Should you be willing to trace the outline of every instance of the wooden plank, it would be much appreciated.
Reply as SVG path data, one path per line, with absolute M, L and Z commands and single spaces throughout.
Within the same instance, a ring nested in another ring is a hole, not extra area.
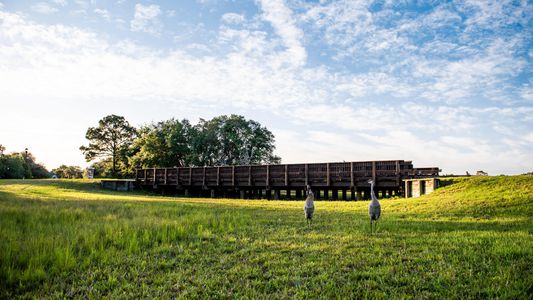
M 167 183 L 167 177 L 168 173 L 167 170 L 169 169 L 165 168 L 164 171 L 164 185 L 168 184 Z
M 142 183 L 146 183 L 147 177 L 147 169 L 144 169 L 144 181 L 143 179 L 144 182 Z
M 153 173 L 154 171 L 153 178 L 153 184 L 156 184 L 156 168 L 153 168 Z
M 206 185 L 206 168 L 204 165 L 203 170 L 203 175 L 202 186 L 205 187 Z
M 178 187 L 180 184 L 179 178 L 180 172 L 180 168 L 178 167 L 176 167 L 176 186 Z
M 192 167 L 189 167 L 189 186 L 192 186 Z

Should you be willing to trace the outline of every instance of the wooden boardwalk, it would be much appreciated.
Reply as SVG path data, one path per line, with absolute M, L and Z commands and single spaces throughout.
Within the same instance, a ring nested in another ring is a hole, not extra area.
M 298 199 L 305 197 L 305 186 L 310 185 L 318 199 L 342 199 L 347 200 L 365 199 L 369 197 L 369 187 L 368 180 L 372 179 L 376 182 L 375 191 L 382 197 L 388 197 L 396 195 L 403 195 L 403 179 L 430 177 L 437 177 L 440 170 L 436 167 L 426 168 L 413 168 L 412 161 L 396 160 L 381 161 L 345 162 L 295 164 L 197 167 L 150 168 L 136 170 L 136 185 L 145 189 L 152 189 L 192 196 L 256 198 L 279 199 L 283 198 Z

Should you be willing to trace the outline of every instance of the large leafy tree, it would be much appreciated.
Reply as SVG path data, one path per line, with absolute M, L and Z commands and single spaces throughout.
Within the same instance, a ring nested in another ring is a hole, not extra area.
M 273 154 L 275 148 L 274 141 L 274 136 L 267 128 L 262 126 L 257 122 L 253 120 L 246 120 L 243 116 L 235 115 L 223 116 L 216 117 L 208 121 L 203 120 L 197 125 L 195 135 L 192 141 L 193 149 L 193 153 L 196 157 L 195 162 L 206 165 L 228 165 L 274 163 L 280 163 L 281 159 Z
M 103 159 L 110 158 L 112 165 L 112 171 L 113 175 L 117 175 L 117 163 L 127 161 L 128 150 L 136 135 L 136 129 L 129 124 L 124 117 L 115 115 L 109 115 L 100 120 L 98 126 L 87 128 L 86 137 L 89 141 L 89 145 L 80 147 L 80 150 L 84 153 L 86 161 L 91 161 L 99 158 Z
M 141 128 L 137 137 L 132 146 L 135 153 L 130 159 L 130 165 L 136 167 L 161 167 L 184 166 L 190 164 L 191 151 L 190 140 L 190 136 L 192 128 L 188 120 L 181 120 L 172 119 L 152 124 Z

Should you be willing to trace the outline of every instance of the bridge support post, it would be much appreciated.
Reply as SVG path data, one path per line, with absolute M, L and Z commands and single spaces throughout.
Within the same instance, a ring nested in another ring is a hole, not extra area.
M 296 199 L 302 199 L 302 190 L 300 189 L 296 189 Z
M 347 200 L 347 191 L 348 190 L 344 189 L 342 191 L 342 200 Z
M 267 188 L 265 191 L 265 196 L 267 200 L 271 200 L 272 196 L 271 190 Z
M 279 200 L 281 195 L 280 191 L 281 190 L 277 189 L 275 190 L 274 191 L 274 200 Z

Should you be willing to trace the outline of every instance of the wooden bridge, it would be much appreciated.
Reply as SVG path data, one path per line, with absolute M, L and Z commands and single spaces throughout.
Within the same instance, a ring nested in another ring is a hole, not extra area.
M 402 179 L 437 177 L 440 170 L 436 167 L 426 168 L 413 168 L 412 161 L 396 160 L 382 161 L 345 162 L 296 164 L 220 166 L 214 167 L 182 167 L 137 169 L 135 179 L 137 186 L 144 189 L 151 189 L 182 194 L 186 196 L 255 198 L 278 199 L 300 199 L 305 197 L 306 186 L 310 185 L 314 192 L 317 199 L 348 200 L 366 199 L 370 197 L 370 186 L 367 180 L 372 179 L 376 182 L 375 191 L 381 198 L 404 194 Z

